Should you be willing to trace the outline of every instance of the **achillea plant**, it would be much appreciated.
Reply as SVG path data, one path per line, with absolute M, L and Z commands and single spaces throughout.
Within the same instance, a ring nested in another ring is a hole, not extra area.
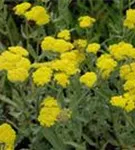
M 0 3 L 0 150 L 20 150 L 24 149 L 31 150 L 108 150 L 133 150 L 135 147 L 135 61 L 135 36 L 134 32 L 135 24 L 135 1 L 118 0 L 116 1 L 100 1 L 90 0 L 86 1 L 76 0 L 37 0 L 33 1 L 27 0 L 27 2 L 21 1 L 11 1 L 1 0 Z

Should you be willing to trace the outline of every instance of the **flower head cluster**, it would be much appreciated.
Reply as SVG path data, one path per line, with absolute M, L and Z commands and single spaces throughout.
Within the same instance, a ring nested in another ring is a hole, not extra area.
M 86 48 L 87 44 L 87 40 L 83 39 L 76 39 L 78 40 L 74 40 L 74 44 L 75 48 L 77 48 L 79 50 L 84 50 Z
M 100 44 L 96 43 L 90 43 L 92 44 L 88 44 L 86 51 L 89 53 L 93 53 L 96 54 L 100 48 Z
M 16 5 L 13 9 L 15 12 L 15 14 L 21 16 L 19 15 L 24 15 L 27 10 L 31 7 L 31 4 L 27 2 L 23 2 L 23 3 Z
M 124 26 L 130 29 L 131 29 L 135 28 L 135 18 L 134 20 L 135 16 L 135 9 L 128 9 L 126 12 L 126 19 L 124 21 Z
M 70 31 L 65 29 L 65 30 L 60 31 L 57 35 L 57 37 L 65 40 L 70 40 L 71 38 Z
M 99 69 L 100 69 L 101 73 L 101 74 L 104 79 L 109 77 L 110 73 L 114 70 L 117 65 L 117 62 L 111 57 L 112 56 L 108 54 L 104 54 L 102 55 L 97 59 L 97 63 L 96 64 Z
M 80 82 L 84 84 L 88 87 L 90 88 L 93 87 L 93 86 L 97 80 L 97 75 L 93 72 L 86 72 L 85 74 L 80 77 Z
M 35 21 L 37 25 L 44 25 L 48 23 L 49 23 L 50 19 L 50 18 L 45 8 L 41 6 L 35 6 L 30 10 L 25 13 L 25 16 L 28 21 L 29 20 Z
M 7 76 L 10 81 L 14 82 L 18 81 L 22 82 L 27 78 L 29 74 L 28 75 L 28 71 L 30 67 L 30 61 L 24 56 L 28 56 L 28 54 L 27 50 L 20 46 L 16 46 L 12 47 L 9 47 L 8 50 L 3 52 L 0 56 L 0 70 L 6 70 L 7 72 Z
M 43 51 L 49 51 L 61 53 L 72 50 L 74 46 L 69 42 L 68 42 L 63 39 L 56 39 L 50 36 L 46 36 L 48 37 L 45 37 L 41 44 L 41 47 Z
M 16 12 L 14 13 L 20 16 L 21 15 L 25 16 L 27 20 L 29 20 L 33 21 L 38 25 L 44 25 L 48 23 L 49 23 L 50 19 L 50 17 L 47 12 L 45 8 L 41 6 L 34 6 L 29 10 L 28 10 L 31 6 L 31 4 L 27 2 L 23 2 L 23 3 L 17 5 L 12 9 Z
M 123 86 L 125 91 L 126 91 L 123 95 L 117 96 L 112 97 L 111 102 L 112 105 L 123 108 L 124 109 L 128 112 L 129 112 L 135 109 L 135 63 L 130 63 L 132 64 L 127 64 L 122 66 L 120 69 L 120 75 L 121 79 L 124 79 L 126 81 L 124 85 Z
M 0 126 L 0 144 L 4 145 L 2 146 L 4 150 L 14 150 L 14 144 L 16 137 L 16 133 L 15 132 L 9 124 L 5 123 L 1 125 Z
M 62 118 L 61 115 L 64 116 L 62 115 L 63 113 L 64 108 L 63 110 L 59 105 L 57 101 L 54 97 L 48 96 L 48 97 L 44 99 L 41 105 L 41 109 L 38 117 L 38 120 L 42 126 L 46 127 L 50 127 L 54 125 L 58 120 L 58 118 L 60 119 Z M 69 111 L 65 113 L 65 115 L 67 119 L 71 117 L 71 112 Z
M 115 59 L 119 60 L 123 60 L 127 58 L 135 58 L 135 48 L 129 43 L 123 42 L 119 42 L 121 43 L 111 45 L 109 46 L 109 50 L 111 54 Z
M 62 86 L 62 87 L 66 87 L 69 83 L 69 77 L 66 73 L 62 72 L 54 74 L 54 79 L 57 83 L 58 84 Z
M 55 124 L 55 123 L 57 120 L 57 118 L 61 110 L 60 106 L 58 105 L 57 100 L 52 97 L 48 96 L 50 97 L 45 98 L 41 106 L 42 106 L 40 112 L 39 117 L 38 115 L 38 120 L 42 126 L 49 127 L 50 127 Z
M 35 84 L 39 86 L 40 85 L 44 86 L 42 85 L 49 83 L 51 80 L 52 75 L 53 77 L 53 71 L 54 73 L 54 78 L 53 78 L 57 83 L 58 84 L 62 86 L 62 87 L 66 87 L 69 83 L 69 77 L 72 75 L 76 74 L 79 70 L 79 66 L 81 62 L 85 59 L 85 55 L 77 50 L 71 50 L 73 51 L 63 53 L 61 54 L 59 59 L 54 59 L 54 60 L 43 63 L 36 63 L 31 66 L 38 69 L 33 73 L 33 80 Z
M 38 86 L 43 86 L 45 84 L 49 83 L 51 79 L 52 75 L 52 69 L 49 67 L 44 66 L 39 68 L 32 74 L 34 75 L 32 75 L 34 83 Z
M 119 107 L 127 111 L 128 112 L 129 112 L 135 109 L 135 95 L 131 95 L 130 93 L 126 93 L 124 94 L 119 96 L 115 96 L 111 98 L 111 104 L 114 106 Z
M 95 18 L 93 18 L 89 16 L 81 16 L 80 18 L 79 16 L 78 22 L 79 20 L 79 24 L 81 28 L 85 28 L 92 27 L 93 23 L 96 21 Z

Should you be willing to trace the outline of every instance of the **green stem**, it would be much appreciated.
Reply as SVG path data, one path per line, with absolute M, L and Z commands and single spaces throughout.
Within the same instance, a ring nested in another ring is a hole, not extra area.
M 132 121 L 130 117 L 129 117 L 125 111 L 124 110 L 124 115 L 126 119 L 133 129 L 135 129 L 135 125 Z
M 14 44 L 14 42 L 13 42 L 10 30 L 6 22 L 5 25 L 7 32 L 10 42 L 11 46 L 15 45 Z
M 67 149 L 65 145 L 64 146 L 63 141 L 61 141 L 53 130 L 52 128 L 44 128 L 43 130 L 43 134 L 46 139 L 50 142 L 50 145 L 51 143 L 54 149 L 55 150 L 66 150 Z
M 28 26 L 28 22 L 26 20 L 25 25 L 25 27 L 26 39 L 27 51 L 29 48 L 29 37 Z

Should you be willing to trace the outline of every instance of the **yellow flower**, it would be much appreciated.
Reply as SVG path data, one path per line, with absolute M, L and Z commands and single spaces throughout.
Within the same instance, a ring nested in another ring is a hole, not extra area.
M 83 39 L 78 39 L 74 41 L 74 45 L 77 49 L 82 50 L 87 46 L 87 40 Z
M 43 51 L 50 51 L 54 49 L 54 44 L 56 40 L 54 37 L 48 36 L 46 37 L 45 37 L 41 43 L 41 47 Z
M 83 28 L 92 27 L 93 24 L 96 20 L 93 18 L 89 16 L 82 16 L 78 19 L 80 27 Z
M 97 63 L 96 64 L 99 69 L 100 69 L 102 74 L 101 74 L 103 78 L 108 78 L 110 74 L 115 68 L 117 66 L 117 62 L 113 59 L 112 60 L 111 55 L 107 54 L 105 54 L 101 55 L 97 60 Z
M 58 105 L 57 100 L 52 97 L 48 96 L 48 97 L 44 99 L 41 105 L 42 106 L 38 117 L 38 120 L 42 126 L 46 127 L 50 127 L 54 125 L 56 123 L 57 119 L 58 116 L 61 110 L 60 106 Z
M 54 80 L 56 80 L 58 84 L 65 88 L 69 83 L 69 76 L 67 74 L 60 72 L 62 73 L 56 73 L 54 76 Z
M 66 59 L 71 61 L 75 64 L 78 65 L 85 60 L 85 54 L 82 52 L 77 51 L 79 50 L 73 50 L 69 52 L 62 53 L 60 57 L 61 59 L 66 60 Z
M 22 56 L 27 56 L 28 54 L 28 53 L 23 47 L 15 46 L 13 47 L 8 47 L 9 51 L 4 51 L 0 56 L 0 70 L 6 70 L 7 72 L 7 77 L 11 82 L 15 82 L 17 81 L 22 82 L 27 78 L 29 74 L 28 73 L 31 63 L 30 62 L 27 58 L 26 58 Z
M 31 10 L 26 12 L 25 15 L 26 19 L 29 20 L 35 21 L 37 25 L 44 25 L 48 23 L 49 23 L 50 19 L 50 17 L 47 13 L 46 9 L 44 7 L 40 6 L 34 6 Z
M 19 15 L 24 15 L 27 10 L 31 7 L 31 4 L 27 2 L 23 2 L 23 3 L 16 5 L 13 9 L 15 12 L 15 14 L 21 16 Z
M 16 133 L 15 132 L 9 124 L 5 123 L 4 122 L 1 126 L 0 124 L 0 143 L 3 143 L 4 145 L 4 150 L 14 150 L 14 144 L 16 137 Z
M 65 73 L 70 76 L 71 75 L 72 75 L 76 74 L 79 70 L 77 66 L 75 65 L 77 64 L 72 61 L 67 59 L 62 59 L 60 60 L 55 60 L 53 61 L 51 66 L 53 70 L 60 71 Z
M 127 80 L 125 84 L 124 85 L 124 90 L 129 90 L 127 91 L 134 90 L 135 88 L 135 78 L 132 80 Z
M 54 51 L 57 52 L 62 53 L 73 49 L 75 47 L 72 45 L 73 44 L 62 39 L 57 39 L 55 43 L 54 44 Z
M 112 97 L 110 103 L 114 106 L 119 107 L 124 109 L 128 112 L 129 112 L 135 109 L 135 95 L 133 95 L 130 93 L 124 93 L 124 95 L 120 96 L 116 96 Z
M 52 69 L 48 67 L 43 67 L 39 68 L 34 72 L 32 76 L 33 78 L 34 83 L 38 86 L 43 86 L 45 84 L 49 83 L 51 79 L 52 75 Z
M 29 70 L 30 68 L 31 63 L 30 62 L 27 58 L 22 57 L 20 60 L 20 61 L 17 62 L 14 68 L 18 68 L 16 69 L 21 68 L 22 68 L 26 70 Z
M 123 60 L 129 57 L 130 58 L 135 58 L 135 48 L 133 48 L 133 46 L 129 43 L 123 42 L 119 42 L 121 43 L 111 45 L 109 46 L 109 50 L 111 54 L 115 59 L 119 60 Z
M 14 69 L 8 70 L 7 77 L 9 81 L 14 82 L 21 82 L 25 81 L 28 77 L 29 76 L 28 72 L 29 71 L 23 68 L 16 68 Z
M 86 50 L 87 52 L 96 54 L 100 48 L 100 44 L 96 43 L 91 43 L 93 44 L 88 44 L 88 46 Z
M 68 51 L 73 49 L 74 46 L 69 42 L 66 41 L 62 39 L 56 39 L 50 36 L 46 37 L 45 37 L 41 44 L 41 47 L 43 51 L 49 51 L 61 53 Z
M 97 75 L 93 72 L 86 72 L 85 74 L 80 77 L 80 82 L 84 84 L 90 88 L 94 86 L 94 85 L 97 80 Z
M 114 106 L 120 107 L 123 108 L 125 107 L 127 100 L 122 96 L 113 96 L 111 99 L 110 103 Z
M 62 31 L 58 33 L 57 37 L 60 38 L 64 39 L 65 40 L 70 40 L 71 38 L 70 31 L 65 29 L 66 30 L 62 30 Z
M 124 26 L 130 29 L 131 29 L 135 28 L 135 18 L 134 20 L 135 16 L 135 9 L 128 9 L 126 12 L 126 19 L 124 21 Z
M 28 51 L 22 47 L 20 46 L 11 46 L 13 47 L 8 47 L 9 51 L 15 54 L 17 54 L 23 56 L 28 56 Z
M 135 78 L 135 63 L 132 63 L 128 65 L 123 65 L 120 69 L 120 76 L 122 79 L 129 80 L 134 80 Z

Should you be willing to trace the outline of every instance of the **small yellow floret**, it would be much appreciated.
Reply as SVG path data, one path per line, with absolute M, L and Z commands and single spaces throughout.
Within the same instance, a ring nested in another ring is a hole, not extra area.
M 96 21 L 95 18 L 93 18 L 89 16 L 82 16 L 78 19 L 80 27 L 83 28 L 92 27 L 93 23 Z
M 48 23 L 49 23 L 50 19 L 50 17 L 47 13 L 46 9 L 44 7 L 40 6 L 34 6 L 31 10 L 26 12 L 25 15 L 26 19 L 29 20 L 35 21 L 37 25 L 44 25 Z
M 134 20 L 135 16 L 135 9 L 128 9 L 126 12 L 126 19 L 124 21 L 124 26 L 130 29 L 131 29 L 135 28 L 135 18 Z
M 67 74 L 63 73 L 56 73 L 54 76 L 54 80 L 56 80 L 58 84 L 65 88 L 69 83 L 69 76 Z
M 93 72 L 86 72 L 85 74 L 80 77 L 80 82 L 84 84 L 90 88 L 93 87 L 93 86 L 97 80 L 97 75 Z
M 96 54 L 100 48 L 100 44 L 96 43 L 91 43 L 93 44 L 88 44 L 88 46 L 86 50 L 87 52 Z
M 66 30 L 62 30 L 62 31 L 58 33 L 57 37 L 60 38 L 64 39 L 65 40 L 70 40 L 71 37 L 70 32 L 71 31 L 64 29 Z
M 52 97 L 48 96 L 48 97 L 44 99 L 41 105 L 42 106 L 38 117 L 38 120 L 42 126 L 46 127 L 50 127 L 54 125 L 56 123 L 57 119 L 58 116 L 61 110 L 60 106 L 58 105 L 57 100 Z
M 4 122 L 1 126 L 0 124 L 0 143 L 3 143 L 5 145 L 4 150 L 14 150 L 14 144 L 16 137 L 16 133 L 15 132 L 9 124 L 5 123 Z
M 13 47 L 8 47 L 9 51 L 16 54 L 23 56 L 28 56 L 28 51 L 22 47 L 20 46 L 11 46 Z
M 9 81 L 14 82 L 20 82 L 18 81 L 22 82 L 25 81 L 28 77 L 29 76 L 28 72 L 29 71 L 23 68 L 14 68 L 16 69 L 8 70 L 7 77 Z
M 16 5 L 13 9 L 15 12 L 15 14 L 21 16 L 19 15 L 24 15 L 27 10 L 31 7 L 31 4 L 27 2 L 23 2 L 23 3 Z
M 34 83 L 38 86 L 43 86 L 45 84 L 49 83 L 51 79 L 52 75 L 52 69 L 48 67 L 43 67 L 39 68 L 34 72 L 32 76 L 33 78 Z

